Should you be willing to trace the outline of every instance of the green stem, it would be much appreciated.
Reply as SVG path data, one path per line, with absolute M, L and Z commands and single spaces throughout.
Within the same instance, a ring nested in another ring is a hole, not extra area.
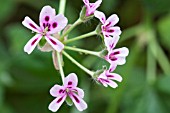
M 90 71 L 90 70 L 83 66 L 79 63 L 77 61 L 64 51 L 62 51 L 63 54 L 76 65 L 81 69 L 91 76 L 93 77 L 94 73 L 95 72 Z
M 64 84 L 64 78 L 65 78 L 63 69 L 62 64 L 61 57 L 59 52 L 56 52 L 58 61 L 59 69 L 61 76 L 63 84 Z
M 59 5 L 59 14 L 64 14 L 65 10 L 66 2 L 66 0 L 60 0 Z
M 60 38 L 61 41 L 63 41 L 65 36 L 69 34 L 67 33 L 70 33 L 75 27 L 83 22 L 81 19 L 79 19 L 72 25 L 71 26 Z
M 100 52 L 91 51 L 87 50 L 74 47 L 65 46 L 64 49 L 75 51 L 80 52 L 87 54 L 88 54 L 96 56 L 100 57 L 98 56 L 100 56 Z
M 93 32 L 90 32 L 86 34 L 84 34 L 80 36 L 70 39 L 67 40 L 63 43 L 67 44 L 66 43 L 74 42 L 74 41 L 82 39 L 88 37 L 95 35 L 97 35 L 97 32 L 95 31 L 91 31 Z

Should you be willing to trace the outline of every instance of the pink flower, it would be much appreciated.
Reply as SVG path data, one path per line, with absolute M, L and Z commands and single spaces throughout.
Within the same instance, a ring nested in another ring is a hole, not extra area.
M 102 24 L 101 28 L 102 30 L 102 32 L 105 38 L 109 37 L 113 37 L 121 34 L 121 32 L 120 27 L 114 25 L 118 23 L 119 19 L 117 15 L 115 14 L 112 15 L 106 20 L 105 14 L 104 13 L 99 11 L 95 11 L 94 14 L 94 16 L 100 20 Z
M 39 19 L 40 23 L 40 27 L 36 24 L 35 24 L 27 15 L 22 23 L 25 27 L 26 27 L 37 33 L 35 36 L 28 41 L 23 50 L 29 54 L 31 53 L 42 38 L 44 37 L 46 40 L 56 51 L 61 52 L 61 51 L 64 47 L 64 45 L 57 39 L 52 36 L 51 35 L 61 31 L 67 24 L 68 21 L 66 17 L 63 16 L 65 15 L 60 14 L 56 15 L 55 10 L 49 6 L 44 6 L 41 11 L 40 14 Z
M 77 87 L 78 81 L 76 74 L 72 73 L 70 74 L 66 77 L 64 81 L 64 85 L 63 86 L 57 85 L 53 86 L 50 91 L 50 94 L 54 97 L 56 97 L 56 99 L 55 99 L 51 102 L 49 106 L 49 110 L 54 111 L 52 112 L 56 112 L 65 100 L 67 96 L 70 97 L 73 102 L 79 111 L 82 111 L 86 109 L 87 107 L 87 106 L 86 102 L 82 99 L 84 96 L 84 91 L 81 89 Z
M 103 0 L 99 0 L 94 3 L 89 3 L 89 0 L 83 0 L 84 3 L 86 8 L 86 16 L 90 16 L 90 15 L 94 14 L 94 13 L 96 10 L 100 5 L 102 1 Z
M 126 56 L 128 56 L 129 52 L 128 48 L 124 47 L 116 49 L 114 49 L 119 39 L 119 36 L 115 36 L 114 38 L 110 37 L 104 39 L 104 41 L 108 51 L 108 53 L 105 57 L 106 60 L 111 64 L 110 67 L 109 71 L 112 72 L 114 69 L 115 71 L 116 66 L 118 65 L 122 65 L 126 63 Z
M 108 85 L 113 88 L 116 88 L 118 86 L 116 82 L 112 81 L 115 80 L 119 82 L 123 81 L 122 80 L 122 78 L 119 74 L 113 73 L 111 73 L 107 70 L 105 71 L 99 75 L 99 78 L 98 76 L 97 81 L 103 85 L 103 86 L 107 87 Z

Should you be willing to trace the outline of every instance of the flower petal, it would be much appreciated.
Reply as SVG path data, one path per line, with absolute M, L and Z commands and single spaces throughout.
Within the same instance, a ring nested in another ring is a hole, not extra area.
M 122 77 L 118 74 L 114 73 L 110 73 L 109 70 L 106 76 L 109 78 L 107 79 L 115 80 L 121 82 L 122 81 Z
M 120 27 L 109 27 L 109 28 L 104 28 L 103 25 L 102 28 L 103 30 L 102 31 L 105 34 L 106 37 L 108 36 L 112 36 L 112 37 L 119 36 L 121 33 Z M 106 29 L 105 31 L 104 29 Z M 106 36 L 106 35 L 108 35 Z
M 105 45 L 107 48 L 109 52 L 115 47 L 120 37 L 121 36 L 114 36 L 116 37 L 111 38 L 113 37 L 106 38 L 104 39 Z
M 117 65 L 115 62 L 111 62 L 109 69 L 109 72 L 112 72 L 116 69 Z
M 107 83 L 110 87 L 115 88 L 118 86 L 117 83 L 113 82 L 115 81 L 109 80 L 108 81 L 110 82 Z
M 77 90 L 78 96 L 81 96 L 79 97 L 84 98 L 84 91 L 81 89 L 77 87 L 78 88 L 74 88 Z
M 116 53 L 118 53 L 114 55 L 116 56 L 124 56 L 124 57 L 128 56 L 129 52 L 128 48 L 124 47 L 116 49 L 115 49 L 111 52 Z
M 68 23 L 68 19 L 62 14 L 59 14 L 53 18 L 49 23 L 50 26 L 49 31 L 49 32 L 47 33 L 52 34 L 59 32 L 66 27 L 67 23 Z
M 110 16 L 106 21 L 104 25 L 104 26 L 108 27 L 112 27 L 113 26 L 117 23 L 118 23 L 119 19 L 117 15 L 115 14 L 114 14 Z
M 35 32 L 40 33 L 41 31 L 40 27 L 36 24 L 27 16 L 26 16 L 22 22 L 23 25 L 28 28 Z
M 87 105 L 85 101 L 77 95 L 75 94 L 71 94 L 70 97 L 78 110 L 81 111 L 85 110 L 86 108 L 87 110 Z
M 106 20 L 105 14 L 104 13 L 99 11 L 95 11 L 94 14 L 94 16 L 100 20 L 102 24 L 104 24 Z
M 76 74 L 74 73 L 69 74 L 65 79 L 64 82 L 64 86 L 67 87 L 72 88 L 76 88 L 76 87 L 78 83 L 78 79 Z
M 50 89 L 50 93 L 53 97 L 57 97 L 62 96 L 66 94 L 65 91 L 64 87 L 59 85 L 55 85 Z
M 36 34 L 35 36 L 30 39 L 24 47 L 24 51 L 28 53 L 29 54 L 32 52 L 40 40 L 41 40 L 42 36 L 41 34 Z
M 56 51 L 61 52 L 63 50 L 64 46 L 64 44 L 60 42 L 60 41 L 53 37 L 49 35 L 50 36 L 45 36 L 45 38 L 47 41 Z
M 39 18 L 40 24 L 41 29 L 46 29 L 44 27 L 45 25 L 46 27 L 47 22 L 48 24 L 49 22 L 50 21 L 54 18 L 56 14 L 55 9 L 54 9 L 50 6 L 44 6 L 41 11 L 40 14 Z M 42 25 L 44 24 L 44 26 Z
M 85 5 L 89 5 L 89 0 L 83 0 L 83 1 Z
M 66 95 L 58 97 L 51 102 L 48 108 L 50 110 L 53 112 L 56 112 L 60 107 L 65 100 L 67 96 L 68 95 Z

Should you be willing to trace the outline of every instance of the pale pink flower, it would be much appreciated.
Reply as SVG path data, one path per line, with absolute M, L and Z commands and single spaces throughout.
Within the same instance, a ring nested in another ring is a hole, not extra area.
M 122 65 L 126 63 L 126 56 L 128 56 L 129 52 L 128 48 L 124 47 L 116 49 L 114 49 L 119 39 L 119 36 L 115 36 L 114 38 L 110 37 L 104 39 L 105 45 L 107 47 L 108 53 L 105 57 L 105 58 L 110 64 L 110 69 L 109 69 L 111 73 L 114 69 L 115 69 L 117 65 Z
M 37 33 L 35 36 L 28 41 L 23 50 L 29 54 L 31 53 L 42 38 L 43 36 L 46 40 L 56 51 L 61 52 L 61 51 L 64 47 L 64 45 L 57 39 L 52 36 L 54 34 L 61 31 L 67 24 L 68 22 L 67 18 L 64 15 L 60 14 L 56 15 L 55 9 L 54 9 L 49 6 L 44 6 L 41 11 L 39 17 L 40 27 L 36 24 L 35 24 L 27 15 L 22 23 L 25 27 L 26 27 Z
M 102 1 L 103 0 L 98 0 L 94 3 L 89 3 L 89 0 L 83 0 L 84 3 L 86 8 L 86 16 L 90 16 L 90 15 L 94 14 L 94 13 L 96 10 L 100 5 Z
M 81 111 L 85 110 L 87 107 L 87 106 L 86 102 L 82 99 L 84 96 L 84 91 L 81 89 L 77 87 L 78 81 L 76 74 L 72 73 L 68 75 L 64 80 L 64 84 L 63 86 L 57 85 L 55 85 L 51 88 L 50 93 L 53 97 L 56 97 L 56 99 L 55 99 L 51 102 L 49 106 L 49 110 L 54 111 L 52 112 L 56 112 L 59 109 L 62 104 L 66 99 L 67 96 L 72 100 L 78 110 Z
M 107 87 L 108 85 L 113 88 L 116 88 L 118 86 L 116 82 L 113 80 L 119 81 L 117 82 L 121 82 L 122 81 L 122 77 L 118 74 L 114 73 L 110 73 L 109 70 L 106 70 L 98 76 L 97 81 L 103 85 L 103 86 Z
M 109 37 L 113 37 L 121 34 L 121 32 L 120 27 L 114 25 L 118 23 L 119 19 L 117 15 L 115 14 L 111 15 L 106 21 L 106 17 L 104 13 L 99 11 L 95 11 L 94 14 L 94 16 L 100 20 L 102 24 L 101 28 L 102 30 L 102 32 L 105 38 Z

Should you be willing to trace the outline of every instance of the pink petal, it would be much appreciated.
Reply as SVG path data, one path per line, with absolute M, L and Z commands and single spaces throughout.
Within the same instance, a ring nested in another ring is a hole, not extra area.
M 61 52 L 63 50 L 64 46 L 64 44 L 62 43 L 57 39 L 51 36 L 45 36 L 45 38 L 47 41 L 56 51 Z
M 114 36 L 116 37 L 111 38 L 113 37 L 106 38 L 104 39 L 105 45 L 107 48 L 109 52 L 115 47 L 120 37 L 121 36 Z
M 40 14 L 39 18 L 40 24 L 41 29 L 44 29 L 43 23 L 45 26 L 48 22 L 49 24 L 49 20 L 50 21 L 54 18 L 56 14 L 55 9 L 54 9 L 50 6 L 44 6 L 41 11 Z
M 113 82 L 115 81 L 109 80 L 108 85 L 113 88 L 116 88 L 118 86 L 117 83 Z
M 41 34 L 37 34 L 32 38 L 30 39 L 24 47 L 24 51 L 28 53 L 29 54 L 32 52 L 40 40 L 41 40 L 42 36 Z
M 66 26 L 68 22 L 67 18 L 62 14 L 59 14 L 56 16 L 51 20 L 50 19 L 49 25 L 50 23 L 50 28 L 48 29 L 50 29 L 49 33 L 52 34 L 59 32 L 66 27 Z
M 23 25 L 28 28 L 35 32 L 40 33 L 41 31 L 40 27 L 36 24 L 27 16 L 26 16 L 22 22 Z
M 82 98 L 84 98 L 84 91 L 81 89 L 77 87 L 76 89 L 79 97 Z
M 117 65 L 122 65 L 126 63 L 126 61 L 125 57 L 122 57 L 120 56 L 115 58 L 117 59 L 113 61 L 110 61 L 111 65 L 114 65 L 112 66 Z
M 106 20 L 105 14 L 104 13 L 99 11 L 95 11 L 94 14 L 94 16 L 100 20 L 102 24 L 104 24 Z
M 89 0 L 83 0 L 83 1 L 85 5 L 89 5 Z
M 72 88 L 76 88 L 76 87 L 78 83 L 78 79 L 76 74 L 74 73 L 69 74 L 65 79 L 64 82 L 64 86 L 67 87 Z
M 105 70 L 104 72 L 100 74 L 98 78 L 101 79 L 107 79 L 106 72 Z
M 62 96 L 66 94 L 65 91 L 64 87 L 63 86 L 55 85 L 50 89 L 50 93 L 53 97 L 57 97 Z
M 114 14 L 110 16 L 106 21 L 104 25 L 105 26 L 110 27 L 114 26 L 117 22 L 118 24 L 119 19 L 117 15 L 115 14 Z
M 116 69 L 117 65 L 115 62 L 111 62 L 109 69 L 109 72 L 112 72 Z
M 128 48 L 124 47 L 116 49 L 113 50 L 114 54 L 115 52 L 119 52 L 120 53 L 115 55 L 117 56 L 124 56 L 124 57 L 128 56 L 129 52 Z
M 121 32 L 120 27 L 108 27 L 110 28 L 106 28 L 106 30 L 104 30 L 105 28 L 101 31 L 106 33 L 103 34 L 111 36 L 113 37 L 118 36 L 122 33 Z
M 51 102 L 48 108 L 50 110 L 53 112 L 56 112 L 58 110 L 65 100 L 67 96 L 68 95 L 66 95 L 58 97 Z
M 113 73 L 108 72 L 107 75 L 108 79 L 113 80 L 115 80 L 121 82 L 122 80 L 122 78 L 119 74 Z
M 70 94 L 70 97 L 78 110 L 81 111 L 85 110 L 86 108 L 87 110 L 87 105 L 85 101 L 77 95 L 76 94 L 72 94 L 71 96 Z

